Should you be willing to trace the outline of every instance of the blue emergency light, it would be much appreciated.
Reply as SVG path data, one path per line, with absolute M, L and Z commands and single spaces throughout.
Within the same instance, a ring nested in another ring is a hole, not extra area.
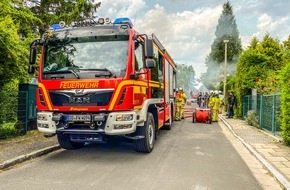
M 61 29 L 65 27 L 65 22 L 64 21 L 60 21 L 60 22 L 56 24 L 52 24 L 50 27 L 51 30 L 56 30 Z
M 113 24 L 128 24 L 131 29 L 133 27 L 133 25 L 130 19 L 126 17 L 122 17 L 124 18 L 116 18 Z
M 61 29 L 61 28 L 60 24 L 52 24 L 50 27 L 51 30 L 56 30 Z

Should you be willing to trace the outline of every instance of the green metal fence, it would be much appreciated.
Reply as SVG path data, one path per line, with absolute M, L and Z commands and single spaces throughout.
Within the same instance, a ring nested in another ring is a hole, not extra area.
M 261 129 L 264 129 L 271 132 L 275 135 L 279 135 L 281 130 L 280 129 L 280 122 L 279 124 L 280 116 L 280 95 L 278 94 L 273 94 L 269 95 L 260 95 L 254 96 L 248 95 L 243 97 L 243 107 L 242 105 L 243 111 L 243 116 L 244 120 L 247 116 L 247 114 L 250 110 L 254 110 L 257 115 L 258 115 L 259 119 L 259 125 Z
M 262 128 L 272 132 L 272 133 L 277 134 L 275 133 L 279 134 L 281 130 L 280 129 L 280 124 L 279 120 L 280 112 L 280 95 L 275 94 L 273 95 L 262 95 L 261 98 L 261 107 L 262 109 L 260 111 L 260 124 Z
M 259 95 L 255 96 L 249 95 L 247 95 L 243 97 L 242 102 L 243 100 L 242 106 L 243 104 L 242 108 L 242 112 L 244 120 L 247 116 L 248 111 L 252 110 L 256 112 L 259 116 L 261 107 L 260 105 L 261 101 L 259 100 L 261 100 L 261 96 Z
M 25 111 L 25 104 L 23 105 L 19 104 L 18 97 L 22 98 L 26 98 L 27 95 L 26 92 L 10 91 L 3 91 L 0 94 L 0 139 L 4 139 L 8 136 L 14 136 L 16 132 L 17 133 L 24 133 L 25 126 L 26 122 L 22 122 L 22 123 L 18 121 L 18 114 L 19 108 L 23 108 Z M 19 119 L 25 120 L 25 114 L 26 114 L 24 110 L 24 117 Z M 20 127 L 20 123 L 22 124 Z
M 19 90 L 9 91 L 0 91 L 0 140 L 5 138 L 8 136 L 14 136 L 17 134 L 24 134 L 30 130 L 36 129 L 36 115 L 37 117 L 35 92 L 36 86 L 34 85 L 28 84 L 19 85 Z
M 6 91 L 4 92 L 0 92 L 0 124 L 2 124 L 10 122 L 16 122 L 17 120 L 17 115 L 18 97 L 18 92 L 16 91 Z

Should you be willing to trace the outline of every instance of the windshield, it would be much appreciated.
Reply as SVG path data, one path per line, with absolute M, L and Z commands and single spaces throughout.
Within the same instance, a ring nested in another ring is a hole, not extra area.
M 63 77 L 65 78 L 70 78 L 69 75 L 73 78 L 87 78 L 87 73 L 92 73 L 96 77 L 123 77 L 125 74 L 127 62 L 128 48 L 128 36 L 124 35 L 116 36 L 93 36 L 87 37 L 69 38 L 61 40 L 57 39 L 51 40 L 47 43 L 45 54 L 44 65 L 43 70 L 43 74 L 54 74 L 61 73 L 68 76 Z

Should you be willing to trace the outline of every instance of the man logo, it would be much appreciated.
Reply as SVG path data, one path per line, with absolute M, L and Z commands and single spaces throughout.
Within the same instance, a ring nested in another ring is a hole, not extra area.
M 85 103 L 90 103 L 90 98 L 88 97 L 70 97 L 69 99 L 69 103 L 74 103 L 78 104 Z

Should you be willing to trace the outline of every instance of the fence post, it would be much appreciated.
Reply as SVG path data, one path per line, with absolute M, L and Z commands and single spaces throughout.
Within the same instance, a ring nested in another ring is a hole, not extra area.
M 276 93 L 273 97 L 273 109 L 272 118 L 273 116 L 272 123 L 272 129 L 274 136 L 276 133 Z
M 260 129 L 264 128 L 263 127 L 263 95 L 260 95 Z
M 251 110 L 250 105 L 251 95 L 249 95 L 248 98 L 248 108 L 247 112 L 248 114 L 249 110 Z

